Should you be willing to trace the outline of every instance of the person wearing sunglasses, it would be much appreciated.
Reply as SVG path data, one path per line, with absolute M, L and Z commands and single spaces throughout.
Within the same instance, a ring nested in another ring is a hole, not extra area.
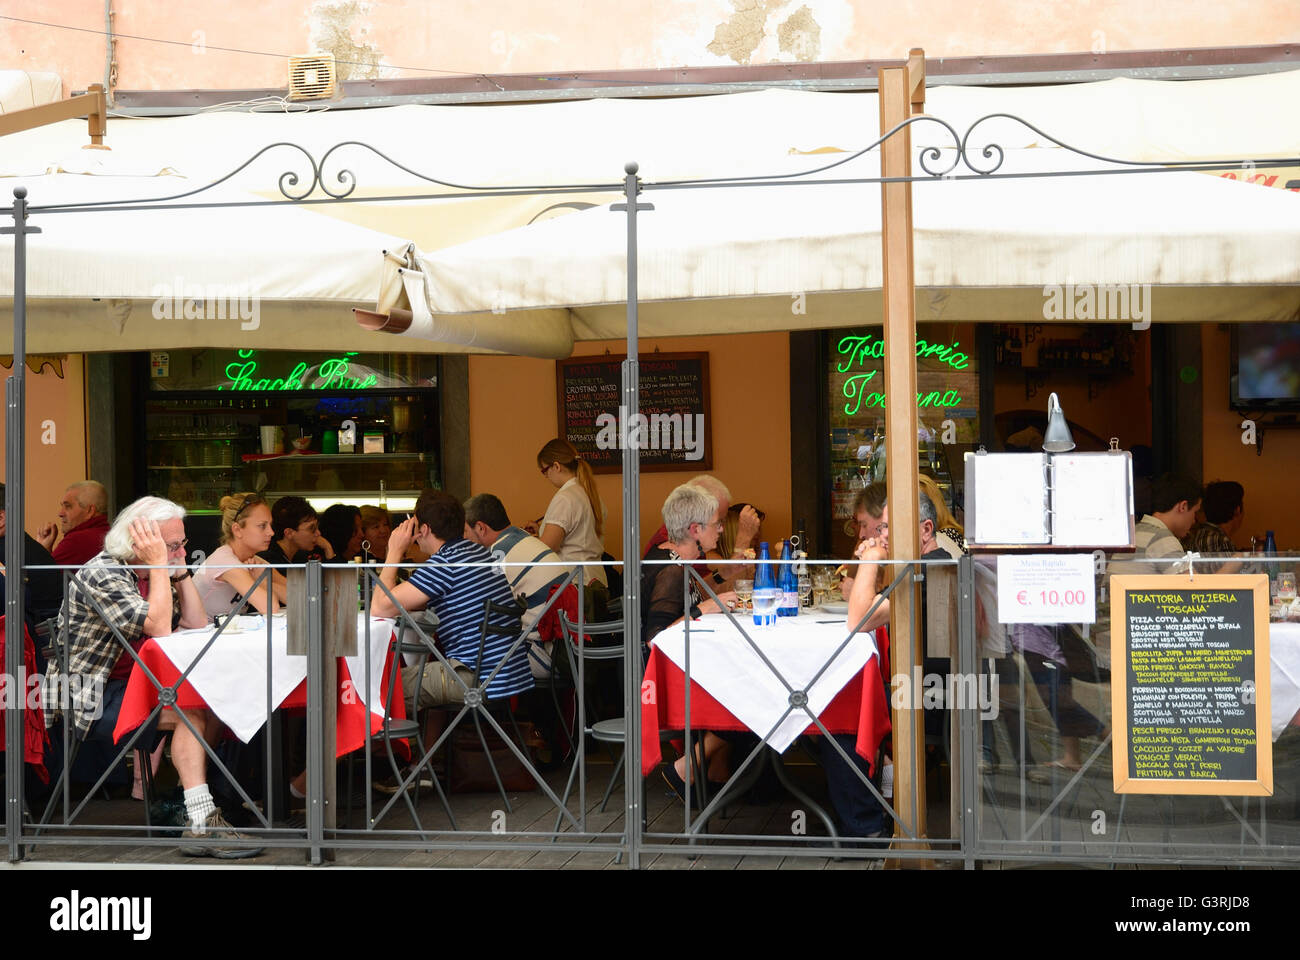
M 257 555 L 268 549 L 274 537 L 270 508 L 263 497 L 255 493 L 239 493 L 221 499 L 221 546 L 208 557 L 195 573 L 194 580 L 207 615 L 214 617 L 231 614 L 245 595 L 249 599 L 243 613 L 276 613 L 286 601 L 287 581 L 279 571 L 270 571 L 269 588 L 267 579 L 257 583 L 257 578 L 267 571 L 267 561 Z

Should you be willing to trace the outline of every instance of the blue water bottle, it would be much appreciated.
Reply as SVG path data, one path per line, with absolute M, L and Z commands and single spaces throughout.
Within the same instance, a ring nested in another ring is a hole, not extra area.
M 798 615 L 799 603 L 797 581 L 790 542 L 785 540 L 782 549 L 780 572 L 777 583 L 781 591 L 781 598 L 777 613 L 781 617 L 794 617 Z
M 756 626 L 767 626 L 774 622 L 776 609 L 781 600 L 781 592 L 776 583 L 776 574 L 772 564 L 761 562 L 770 560 L 769 544 L 761 541 L 757 560 L 752 597 L 753 611 L 753 621 Z

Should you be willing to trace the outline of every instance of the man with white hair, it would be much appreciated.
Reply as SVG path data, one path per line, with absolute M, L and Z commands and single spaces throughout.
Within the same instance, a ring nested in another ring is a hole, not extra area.
M 739 563 L 718 567 L 715 583 L 723 583 L 728 576 L 739 576 L 739 571 L 747 559 L 746 551 L 750 549 L 761 522 L 757 510 L 751 505 L 746 505 L 740 513 L 734 547 L 729 559 Z M 700 488 L 717 500 L 717 511 L 714 521 L 720 525 L 724 523 L 732 502 L 731 492 L 723 482 L 710 474 L 701 474 L 687 481 L 684 485 Z M 660 527 L 652 537 L 643 558 L 648 557 L 658 546 L 669 540 L 666 524 Z M 706 564 L 697 564 L 696 568 L 703 575 L 714 573 Z
M 105 537 L 104 550 L 86 562 L 71 580 L 59 617 L 58 635 L 67 637 L 67 666 L 72 694 L 71 715 L 65 717 L 80 740 L 110 744 L 134 660 L 124 643 L 137 650 L 149 636 L 168 636 L 178 628 L 198 628 L 208 623 L 203 604 L 185 562 L 184 507 L 159 497 L 143 497 L 123 510 Z M 221 839 L 240 838 L 214 805 L 207 783 L 205 749 L 172 707 L 164 711 L 157 726 L 173 730 L 171 758 L 178 771 L 191 824 L 182 839 L 206 835 Z M 210 743 L 215 743 L 222 724 L 209 710 L 183 710 L 192 725 Z M 251 848 L 226 848 L 215 846 L 182 846 L 184 855 L 242 859 L 262 852 Z M 47 680 L 47 709 L 55 706 L 58 664 L 52 664 Z M 52 708 L 46 722 L 52 722 Z
M 52 554 L 55 564 L 66 566 L 81 566 L 101 551 L 109 528 L 106 491 L 102 484 L 91 479 L 71 484 L 64 492 L 60 502 L 57 528 L 54 522 L 48 523 L 39 528 L 35 539 Z M 61 531 L 63 537 L 56 547 L 55 541 Z

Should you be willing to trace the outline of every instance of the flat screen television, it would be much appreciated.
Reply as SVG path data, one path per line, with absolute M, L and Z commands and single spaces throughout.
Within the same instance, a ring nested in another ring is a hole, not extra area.
M 1247 323 L 1233 326 L 1231 338 L 1232 348 L 1232 363 L 1230 383 L 1230 404 L 1233 409 L 1242 411 L 1281 410 L 1300 411 L 1300 323 Z

